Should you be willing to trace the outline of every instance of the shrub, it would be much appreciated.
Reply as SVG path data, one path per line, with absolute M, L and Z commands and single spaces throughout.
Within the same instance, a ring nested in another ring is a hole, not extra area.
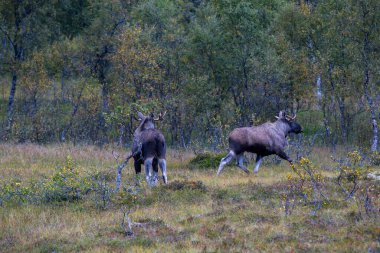
M 35 181 L 24 182 L 20 180 L 13 179 L 8 182 L 0 182 L 0 204 L 9 203 L 15 203 L 19 204 L 24 203 L 34 203 L 32 204 L 65 201 L 72 201 L 80 199 L 86 194 L 94 188 L 94 182 L 84 172 L 82 169 L 78 168 L 71 158 L 69 156 L 65 162 L 64 166 L 57 168 L 56 172 L 50 177 Z
M 100 171 L 96 171 L 90 175 L 89 179 L 92 183 L 93 199 L 94 202 L 96 207 L 100 209 L 106 209 L 110 206 L 112 195 L 113 197 L 114 190 L 113 186 L 112 186 L 114 178 L 114 174 L 109 171 L 104 172 Z
M 371 152 L 370 159 L 370 164 L 374 166 L 379 166 L 380 164 L 380 152 L 376 151 L 372 153 Z
M 20 180 L 14 179 L 12 179 L 7 182 L 0 182 L 0 206 L 8 202 L 14 202 L 19 204 L 22 203 L 29 201 L 33 199 L 34 187 L 31 187 L 26 185 Z
M 218 154 L 206 152 L 206 153 L 199 154 L 195 157 L 189 162 L 189 168 L 192 169 L 217 169 L 221 160 L 225 155 L 226 154 Z
M 378 195 L 374 194 L 379 190 L 374 182 L 367 180 L 367 176 L 371 169 L 365 164 L 363 156 L 358 151 L 348 152 L 346 157 L 338 160 L 336 159 L 337 164 L 336 168 L 339 174 L 335 181 L 343 194 L 344 201 L 350 202 L 355 204 L 357 208 L 357 212 L 355 215 L 357 219 L 367 217 L 373 217 L 378 218 L 379 213 L 376 207 L 379 203 L 378 199 Z
M 174 180 L 174 181 L 170 183 L 165 187 L 170 190 L 175 191 L 186 189 L 191 190 L 198 190 L 202 192 L 207 192 L 207 188 L 202 181 L 189 181 L 185 180 L 185 181 Z
M 285 213 L 287 215 L 291 214 L 292 210 L 296 207 L 297 204 L 302 204 L 307 207 L 307 206 L 312 207 L 311 215 L 316 215 L 317 211 L 321 209 L 322 206 L 327 204 L 328 199 L 323 192 L 323 186 L 325 182 L 325 179 L 316 166 L 307 158 L 301 157 L 299 163 L 290 165 L 294 173 L 287 173 L 287 189 L 283 197 Z
M 83 175 L 83 170 L 78 169 L 70 157 L 68 157 L 64 166 L 58 169 L 56 173 L 51 176 L 51 177 L 44 181 L 44 189 L 42 190 L 43 194 L 44 202 L 59 201 L 71 201 L 81 199 L 83 195 L 89 192 L 92 188 L 93 182 Z

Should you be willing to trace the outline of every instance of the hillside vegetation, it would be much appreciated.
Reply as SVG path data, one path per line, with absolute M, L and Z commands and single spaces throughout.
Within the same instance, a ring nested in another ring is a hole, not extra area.
M 325 145 L 355 145 L 376 151 L 378 139 L 379 92 L 380 2 L 376 0 L 199 0 L 142 0 L 138 1 L 114 0 L 50 1 L 31 0 L 25 1 L 3 0 L 0 4 L 0 137 L 2 141 L 49 143 L 63 142 L 102 145 L 110 143 L 129 144 L 136 124 L 135 118 L 137 110 L 147 114 L 167 111 L 166 119 L 160 126 L 170 146 L 186 148 L 203 145 L 214 150 L 225 150 L 226 135 L 235 127 L 255 125 L 272 120 L 282 109 L 291 114 L 297 114 L 306 136 L 319 135 L 318 143 Z

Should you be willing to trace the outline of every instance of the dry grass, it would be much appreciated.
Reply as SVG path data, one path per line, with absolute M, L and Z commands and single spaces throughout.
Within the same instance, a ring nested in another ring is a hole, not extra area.
M 161 185 L 152 189 L 145 188 L 141 196 L 142 201 L 131 215 L 132 220 L 144 223 L 142 227 L 134 227 L 135 235 L 131 237 L 124 234 L 120 226 L 122 215 L 119 206 L 114 205 L 105 210 L 96 209 L 92 201 L 87 199 L 81 201 L 34 205 L 26 204 L 0 207 L 0 252 L 199 252 L 203 251 L 234 252 L 363 252 L 379 250 L 380 223 L 378 219 L 356 219 L 356 205 L 349 203 L 343 207 L 328 207 L 319 212 L 317 216 L 310 216 L 309 210 L 302 207 L 296 208 L 290 217 L 285 215 L 279 192 L 284 191 L 286 174 L 291 170 L 285 162 L 277 166 L 263 166 L 258 175 L 246 175 L 236 167 L 227 167 L 219 177 L 215 176 L 216 170 L 188 170 L 187 164 L 192 155 L 174 150 L 169 150 L 168 173 L 170 182 L 201 181 L 207 188 L 207 192 L 194 189 L 175 190 Z M 57 146 L 15 145 L 1 144 L 0 149 L 0 178 L 20 177 L 25 178 L 32 178 L 52 173 L 53 169 L 63 163 L 69 154 L 80 166 L 90 169 L 106 170 L 116 165 L 111 153 L 112 147 L 101 149 L 90 146 Z M 330 165 L 328 151 L 321 149 L 314 153 L 312 160 L 320 163 L 321 167 Z M 130 180 L 134 175 L 131 162 L 123 173 L 124 180 Z M 331 176 L 334 172 L 328 171 L 324 174 Z

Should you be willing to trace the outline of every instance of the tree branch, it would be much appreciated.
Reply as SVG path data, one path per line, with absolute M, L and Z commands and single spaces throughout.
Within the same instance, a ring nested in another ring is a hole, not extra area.
M 133 157 L 135 153 L 131 153 L 125 160 L 124 162 L 120 164 L 118 159 L 119 157 L 119 155 L 113 151 L 112 150 L 112 155 L 113 155 L 117 163 L 117 173 L 115 185 L 115 193 L 118 193 L 120 189 L 121 183 L 121 174 L 122 170 L 127 164 L 129 160 L 129 159 Z
M 12 47 L 15 47 L 15 45 L 12 39 L 9 34 L 10 33 L 6 33 L 8 32 L 6 31 L 1 27 L 0 26 L 0 31 L 5 35 L 7 39 L 12 45 Z

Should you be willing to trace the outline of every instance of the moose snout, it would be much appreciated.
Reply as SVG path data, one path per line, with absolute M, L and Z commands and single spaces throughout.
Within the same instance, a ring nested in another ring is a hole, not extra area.
M 295 132 L 296 134 L 303 133 L 304 132 L 302 127 L 300 125 Z

